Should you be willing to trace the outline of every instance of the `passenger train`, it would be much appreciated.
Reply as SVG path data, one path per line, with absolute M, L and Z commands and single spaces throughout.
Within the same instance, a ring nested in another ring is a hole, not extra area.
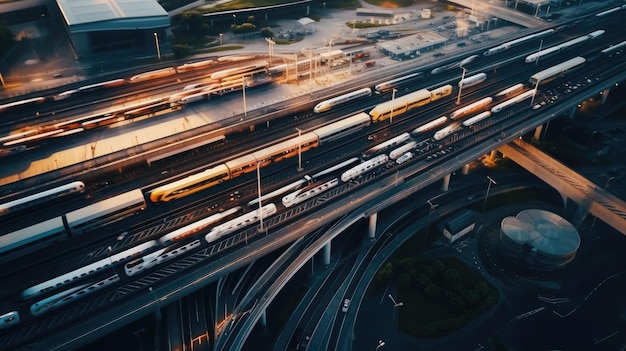
M 0 215 L 2 215 L 39 204 L 57 198 L 70 194 L 83 192 L 85 188 L 85 184 L 80 181 L 76 181 L 37 193 L 18 199 L 1 204 L 0 205 Z
M 588 40 L 592 40 L 604 34 L 606 32 L 603 30 L 596 30 L 586 35 L 573 39 L 561 44 L 541 50 L 540 51 L 527 56 L 525 59 L 525 63 L 531 63 L 536 61 L 542 58 L 547 57 L 560 52 L 564 50 L 586 42 Z

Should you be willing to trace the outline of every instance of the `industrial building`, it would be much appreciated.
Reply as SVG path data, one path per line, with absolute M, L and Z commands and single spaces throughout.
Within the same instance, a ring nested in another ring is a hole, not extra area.
M 113 0 L 109 1 L 87 0 L 57 0 L 57 4 L 64 21 L 65 27 L 70 38 L 75 52 L 78 57 L 90 56 L 96 54 L 123 50 L 137 52 L 144 52 L 153 54 L 159 51 L 159 46 L 166 40 L 165 29 L 170 26 L 170 19 L 168 14 L 159 4 L 156 0 Z
M 409 36 L 392 40 L 381 41 L 376 44 L 376 46 L 379 50 L 393 59 L 402 60 L 414 58 L 427 51 L 431 51 L 446 44 L 447 39 L 439 34 L 430 31 L 428 32 L 422 32 Z

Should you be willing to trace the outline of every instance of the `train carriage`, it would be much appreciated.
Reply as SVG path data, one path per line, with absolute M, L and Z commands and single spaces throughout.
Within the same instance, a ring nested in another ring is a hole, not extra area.
M 122 219 L 145 209 L 145 200 L 141 190 L 137 189 L 121 194 L 88 206 L 76 210 L 68 213 L 65 216 L 67 223 L 69 229 L 73 235 L 82 234 L 99 226 L 102 226 Z
M 377 122 L 388 119 L 393 115 L 399 115 L 406 112 L 411 109 L 428 104 L 431 100 L 431 93 L 426 89 L 422 89 L 403 96 L 380 104 L 375 107 L 369 113 L 373 122 Z
M 257 151 L 252 153 L 253 156 L 259 164 L 259 167 L 264 167 L 272 163 L 280 161 L 284 159 L 296 156 L 300 152 L 304 152 L 316 147 L 318 144 L 318 138 L 316 134 L 312 132 L 308 132 L 301 135 Z
M 76 181 L 40 192 L 18 199 L 1 204 L 0 205 L 0 215 L 5 214 L 29 207 L 66 195 L 78 192 L 83 192 L 85 187 L 84 183 L 80 181 Z
M 63 221 L 61 217 L 57 217 L 38 223 L 4 235 L 0 236 L 0 261 L 8 260 L 40 249 L 46 246 L 51 242 L 63 240 L 67 238 L 67 233 Z
M 352 116 L 316 129 L 312 131 L 319 138 L 319 145 L 323 145 L 326 143 L 334 141 L 370 125 L 371 121 L 370 116 L 366 113 L 362 112 Z
M 165 202 L 186 196 L 220 183 L 226 180 L 230 179 L 230 172 L 226 165 L 219 165 L 199 173 L 159 187 L 151 191 L 150 196 L 150 201 L 155 202 L 163 201 Z

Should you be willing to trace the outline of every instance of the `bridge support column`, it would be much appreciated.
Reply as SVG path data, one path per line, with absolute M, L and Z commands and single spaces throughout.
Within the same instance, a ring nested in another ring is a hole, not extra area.
M 470 166 L 469 164 L 465 164 L 462 169 L 462 175 L 468 175 L 469 173 Z
M 602 95 L 601 102 L 603 104 L 605 103 L 608 97 L 610 92 L 610 88 L 602 91 Z
M 489 160 L 493 162 L 496 158 L 497 152 L 497 150 L 493 150 L 490 152 L 489 159 Z
M 444 191 L 448 191 L 449 187 L 450 178 L 451 176 L 450 174 L 446 174 L 443 178 L 442 182 L 442 186 L 441 190 Z
M 376 212 L 369 217 L 368 236 L 370 239 L 374 239 L 376 236 L 377 215 L 377 213 Z
M 543 125 L 540 125 L 535 128 L 535 132 L 533 138 L 535 141 L 539 141 L 541 136 L 541 134 L 543 130 Z
M 591 196 L 587 195 L 586 195 L 581 202 L 575 214 L 573 219 L 572 224 L 575 227 L 579 227 L 582 223 L 589 212 L 589 208 L 592 202 L 593 202 L 593 198 Z
M 330 265 L 331 257 L 331 242 L 329 241 L 323 248 L 323 262 L 325 266 L 329 266 Z

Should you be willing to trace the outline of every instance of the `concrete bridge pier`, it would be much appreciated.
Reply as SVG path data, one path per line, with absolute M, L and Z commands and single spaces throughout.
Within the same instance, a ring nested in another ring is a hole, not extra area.
M 541 134 L 543 130 L 543 125 L 540 125 L 536 127 L 535 130 L 533 137 L 533 138 L 535 141 L 539 141 L 540 140 Z
M 377 214 L 378 213 L 373 213 L 369 218 L 368 235 L 368 237 L 371 239 L 375 239 L 376 237 Z
M 330 265 L 331 257 L 331 241 L 329 241 L 323 248 L 323 262 L 325 266 L 329 266 Z
M 573 119 L 578 108 L 578 106 L 576 103 L 572 108 L 569 114 L 569 118 L 572 119 Z
M 449 187 L 450 178 L 451 176 L 450 174 L 446 174 L 443 178 L 442 182 L 442 186 L 441 190 L 445 192 L 446 191 L 448 191 Z
M 470 166 L 469 164 L 465 164 L 462 169 L 462 175 L 467 175 L 469 174 Z

